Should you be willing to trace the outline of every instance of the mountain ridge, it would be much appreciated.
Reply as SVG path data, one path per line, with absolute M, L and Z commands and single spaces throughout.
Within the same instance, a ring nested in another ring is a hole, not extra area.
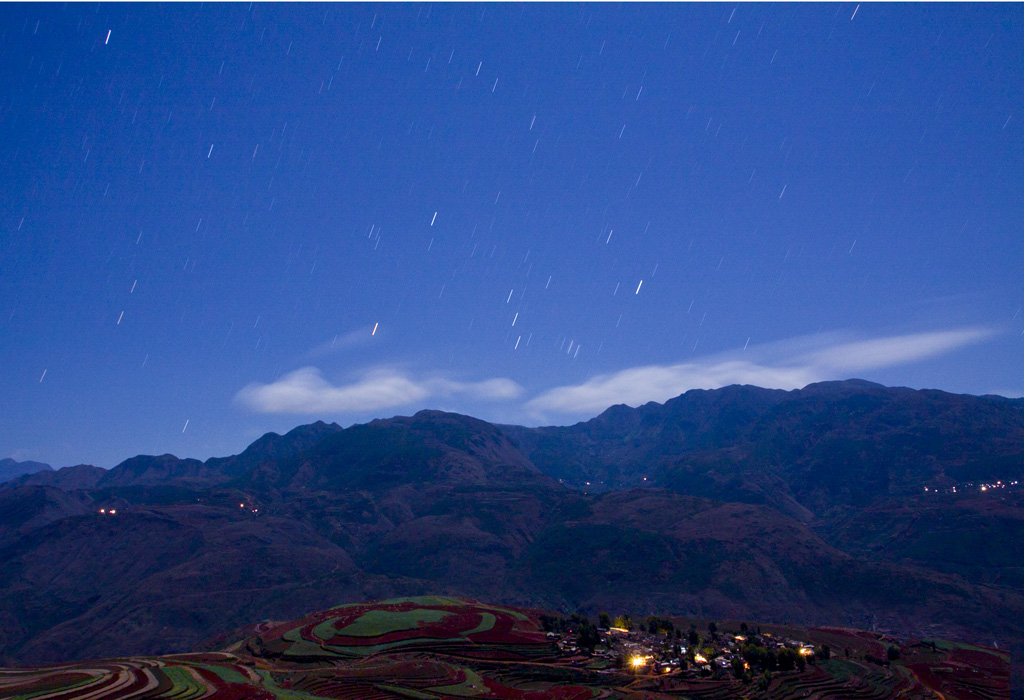
M 343 428 L 322 421 L 260 438 L 238 455 L 199 462 L 166 455 L 132 457 L 108 472 L 84 465 L 54 472 L 53 483 L 35 484 L 25 476 L 0 488 L 0 662 L 34 662 L 176 650 L 251 619 L 292 616 L 342 601 L 432 592 L 568 611 L 616 608 L 710 617 L 735 617 L 868 627 L 1004 644 L 1020 644 L 1020 635 L 1002 622 L 1024 617 L 1024 583 L 1015 542 L 1024 541 L 1024 493 L 1009 483 L 1020 476 L 1024 449 L 1024 406 L 1008 401 L 844 382 L 788 392 L 747 387 L 691 392 L 661 404 L 612 407 L 590 421 L 559 428 L 500 426 L 459 414 L 430 411 Z M 951 491 L 967 479 L 992 479 L 992 490 Z M 613 483 L 585 483 L 594 474 Z

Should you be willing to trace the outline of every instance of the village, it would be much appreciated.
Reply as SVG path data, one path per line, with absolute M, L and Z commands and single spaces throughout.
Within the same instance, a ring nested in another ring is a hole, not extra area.
M 773 672 L 801 670 L 819 658 L 829 658 L 831 651 L 827 646 L 816 647 L 810 642 L 774 635 L 741 622 L 735 631 L 720 630 L 715 622 L 709 622 L 705 629 L 698 629 L 696 623 L 691 623 L 688 630 L 677 626 L 670 620 L 651 616 L 636 624 L 627 615 L 611 619 L 601 612 L 596 626 L 583 616 L 575 614 L 564 619 L 541 616 L 547 636 L 572 665 L 581 666 L 603 673 L 620 673 L 624 671 L 638 675 L 680 675 L 686 678 L 722 678 L 730 676 L 749 682 L 759 677 L 768 679 Z

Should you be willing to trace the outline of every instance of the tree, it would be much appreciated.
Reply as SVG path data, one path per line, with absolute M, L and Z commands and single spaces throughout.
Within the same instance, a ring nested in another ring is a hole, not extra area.
M 890 661 L 897 661 L 900 657 L 900 651 L 897 647 L 890 645 L 887 649 L 887 659 Z
M 738 657 L 734 657 L 731 663 L 732 671 L 735 677 L 740 680 L 743 680 L 745 672 L 745 667 L 742 659 Z
M 767 650 L 762 646 L 751 644 L 747 644 L 742 647 L 742 653 L 743 657 L 751 666 L 762 667 L 767 667 Z
M 829 645 L 822 645 L 819 652 L 820 655 L 823 660 L 828 660 L 831 656 L 831 651 Z
M 588 618 L 584 615 L 577 612 L 570 615 L 570 619 L 574 626 L 578 626 L 582 624 L 589 624 Z
M 691 647 L 696 646 L 700 643 L 700 637 L 695 629 L 691 628 L 688 638 L 688 642 Z
M 780 650 L 777 656 L 778 662 L 779 671 L 792 671 L 796 667 L 798 654 L 793 650 L 789 648 L 785 648 Z
M 708 625 L 708 629 L 712 636 L 716 635 L 717 633 L 717 626 L 715 622 L 711 621 Z
M 611 622 L 609 614 L 606 612 L 600 612 L 598 618 L 598 627 L 606 629 L 611 626 Z
M 740 625 L 740 631 L 744 633 L 748 632 L 748 627 L 747 623 L 743 622 Z
M 587 650 L 589 653 L 593 653 L 595 647 L 600 641 L 600 635 L 597 629 L 584 618 L 580 624 L 577 636 L 577 646 L 581 649 Z

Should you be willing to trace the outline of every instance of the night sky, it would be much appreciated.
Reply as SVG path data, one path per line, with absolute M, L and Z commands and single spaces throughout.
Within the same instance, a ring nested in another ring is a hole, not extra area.
M 212 4 L 4 4 L 0 13 L 0 457 L 108 467 L 139 453 L 202 458 L 238 453 L 257 436 L 319 419 L 347 424 L 434 408 L 527 425 L 574 423 L 617 403 L 662 401 L 690 389 L 741 383 L 792 389 L 820 380 L 859 377 L 887 384 L 970 393 L 1024 395 L 1024 6 L 1018 4 L 525 4 Z

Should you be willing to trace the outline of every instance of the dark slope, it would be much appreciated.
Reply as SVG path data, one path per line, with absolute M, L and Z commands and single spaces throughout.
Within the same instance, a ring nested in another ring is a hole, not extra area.
M 831 545 L 804 524 L 765 506 L 707 501 L 653 488 L 602 494 L 587 502 L 574 519 L 550 525 L 535 541 L 521 561 L 525 582 L 545 600 L 569 610 L 669 610 L 679 614 L 709 618 L 751 618 L 879 627 L 896 634 L 909 634 L 911 630 L 971 639 L 1008 639 L 1004 616 L 1024 613 L 1024 596 L 1019 589 L 972 584 L 955 575 L 943 574 L 914 563 L 849 554 Z
M 70 517 L 92 513 L 91 500 L 87 497 L 71 495 L 57 488 L 46 486 L 21 486 L 19 487 L 0 489 L 0 546 L 10 540 L 16 539 L 50 523 Z
M 614 406 L 593 420 L 571 426 L 540 428 L 503 427 L 540 469 L 574 487 L 601 490 L 640 485 L 658 485 L 692 495 L 767 504 L 808 520 L 850 507 L 860 508 L 922 492 L 925 486 L 939 487 L 972 481 L 1024 479 L 1024 404 L 996 397 L 981 397 L 893 388 L 856 380 L 815 384 L 789 393 L 736 385 L 713 391 L 693 390 L 662 405 L 648 404 L 635 409 Z
M 643 485 L 645 475 L 649 481 L 657 475 L 661 466 L 682 455 L 729 447 L 746 439 L 757 419 L 787 396 L 787 392 L 747 386 L 731 386 L 713 391 L 693 390 L 664 404 L 649 403 L 634 409 L 624 405 L 612 406 L 594 419 L 568 427 L 525 428 L 517 426 L 502 426 L 520 445 L 525 453 L 542 471 L 578 489 L 589 485 L 593 491 Z
M 254 518 L 250 512 L 203 506 L 167 506 L 160 508 L 138 508 L 113 516 L 92 515 L 66 518 L 36 530 L 0 550 L 0 629 L 4 630 L 0 645 L 5 664 L 13 656 L 34 662 L 50 662 L 146 649 L 159 650 L 184 649 L 209 635 L 211 629 L 227 624 L 238 625 L 273 614 L 297 613 L 363 594 L 347 554 L 296 521 L 271 517 Z
M 398 417 L 354 426 L 329 436 L 317 443 L 316 448 L 285 459 L 268 460 L 242 477 L 238 483 L 262 492 L 275 493 L 314 489 L 337 491 L 356 490 L 378 491 L 401 485 L 526 485 L 552 488 L 552 484 L 497 427 L 471 417 L 436 411 L 422 411 L 411 417 Z
M 298 426 L 282 436 L 272 432 L 267 433 L 250 445 L 241 454 L 225 458 L 211 458 L 204 463 L 210 470 L 228 477 L 236 477 L 246 473 L 263 462 L 290 458 L 311 448 L 325 438 L 341 431 L 341 427 L 336 423 L 327 424 L 322 421 L 318 421 L 312 424 Z

